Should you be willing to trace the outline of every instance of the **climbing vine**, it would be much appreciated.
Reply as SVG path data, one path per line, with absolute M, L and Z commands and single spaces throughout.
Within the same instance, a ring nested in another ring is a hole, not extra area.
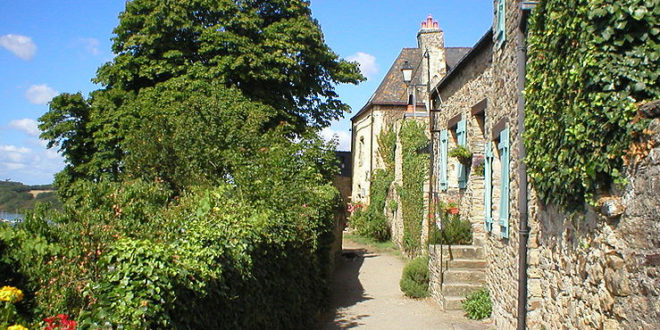
M 377 169 L 372 173 L 370 188 L 370 202 L 368 207 L 363 211 L 359 211 L 353 215 L 351 219 L 352 225 L 356 228 L 359 235 L 370 237 L 378 241 L 384 241 L 390 239 L 390 232 L 384 212 L 385 212 L 386 200 L 389 188 L 394 179 L 394 158 L 396 138 L 396 133 L 390 128 L 388 129 L 383 129 L 377 138 L 378 146 L 378 152 L 385 165 L 385 169 Z
M 422 224 L 424 216 L 424 202 L 423 189 L 427 174 L 428 166 L 428 155 L 421 151 L 428 143 L 428 139 L 425 133 L 424 125 L 413 120 L 407 120 L 403 122 L 399 135 L 402 149 L 402 185 L 396 188 L 401 200 L 402 214 L 404 227 L 403 244 L 404 250 L 410 254 L 415 254 L 419 251 L 421 244 L 421 236 Z
M 585 202 L 593 203 L 598 193 L 608 190 L 612 183 L 623 183 L 620 172 L 624 164 L 623 158 L 633 139 L 647 124 L 642 120 L 635 120 L 636 104 L 660 97 L 659 81 L 660 67 L 660 0 L 546 0 L 540 2 L 530 19 L 529 29 L 525 119 L 526 131 L 524 138 L 529 174 L 541 201 L 557 203 L 567 209 L 582 208 Z

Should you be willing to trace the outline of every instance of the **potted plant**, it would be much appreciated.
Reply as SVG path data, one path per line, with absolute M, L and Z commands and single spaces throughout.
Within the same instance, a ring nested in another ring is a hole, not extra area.
M 445 213 L 453 215 L 455 215 L 459 213 L 458 203 L 453 199 L 449 199 L 445 205 Z
M 457 146 L 449 152 L 449 156 L 457 158 L 458 161 L 463 164 L 467 164 L 471 161 L 472 157 L 472 153 L 469 149 L 464 146 Z

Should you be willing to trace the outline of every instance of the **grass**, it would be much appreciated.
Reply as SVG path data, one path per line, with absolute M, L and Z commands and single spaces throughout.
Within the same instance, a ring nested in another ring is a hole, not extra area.
M 385 252 L 399 256 L 402 256 L 401 253 L 394 243 L 390 240 L 382 242 L 377 241 L 371 238 L 358 235 L 355 233 L 346 233 L 346 231 L 343 235 L 344 239 L 350 240 L 357 243 L 368 246 L 376 252 Z

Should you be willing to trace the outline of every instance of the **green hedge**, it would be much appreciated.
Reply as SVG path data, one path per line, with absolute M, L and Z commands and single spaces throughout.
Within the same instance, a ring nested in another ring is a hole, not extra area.
M 0 268 L 3 272 L 3 285 L 13 285 L 24 290 L 26 298 L 19 310 L 24 318 L 37 320 L 62 313 L 70 315 L 82 327 L 171 328 L 233 328 L 250 329 L 273 328 L 311 328 L 327 296 L 329 246 L 334 208 L 322 205 L 335 205 L 339 195 L 331 185 L 317 186 L 308 196 L 308 204 L 282 208 L 252 203 L 234 188 L 226 185 L 210 189 L 197 189 L 173 201 L 164 185 L 134 181 L 123 184 L 111 183 L 88 184 L 76 190 L 89 193 L 81 198 L 86 203 L 65 208 L 64 213 L 42 213 L 30 215 L 24 223 L 15 228 L 4 225 L 0 226 Z M 31 327 L 40 327 L 40 321 L 35 321 Z
M 544 0 L 534 9 L 529 26 L 525 121 L 526 133 L 524 137 L 529 175 L 542 201 L 556 203 L 568 209 L 582 208 L 585 201 L 593 203 L 598 194 L 608 190 L 613 182 L 621 182 L 621 172 L 624 161 L 623 157 L 633 138 L 647 125 L 643 120 L 635 121 L 636 103 L 660 98 L 660 3 L 656 0 Z

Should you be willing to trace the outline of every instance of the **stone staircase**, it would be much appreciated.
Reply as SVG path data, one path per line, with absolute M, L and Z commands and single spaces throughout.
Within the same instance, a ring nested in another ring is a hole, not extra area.
M 471 293 L 483 287 L 485 283 L 485 271 L 486 267 L 485 254 L 483 246 L 467 245 L 454 245 L 450 246 L 442 246 L 442 256 L 440 256 L 440 246 L 436 246 L 433 252 L 429 251 L 432 256 L 437 262 L 431 263 L 436 270 L 431 272 L 431 288 L 433 297 L 442 305 L 445 310 L 458 310 L 462 309 L 461 302 Z M 442 268 L 440 261 L 442 258 Z

